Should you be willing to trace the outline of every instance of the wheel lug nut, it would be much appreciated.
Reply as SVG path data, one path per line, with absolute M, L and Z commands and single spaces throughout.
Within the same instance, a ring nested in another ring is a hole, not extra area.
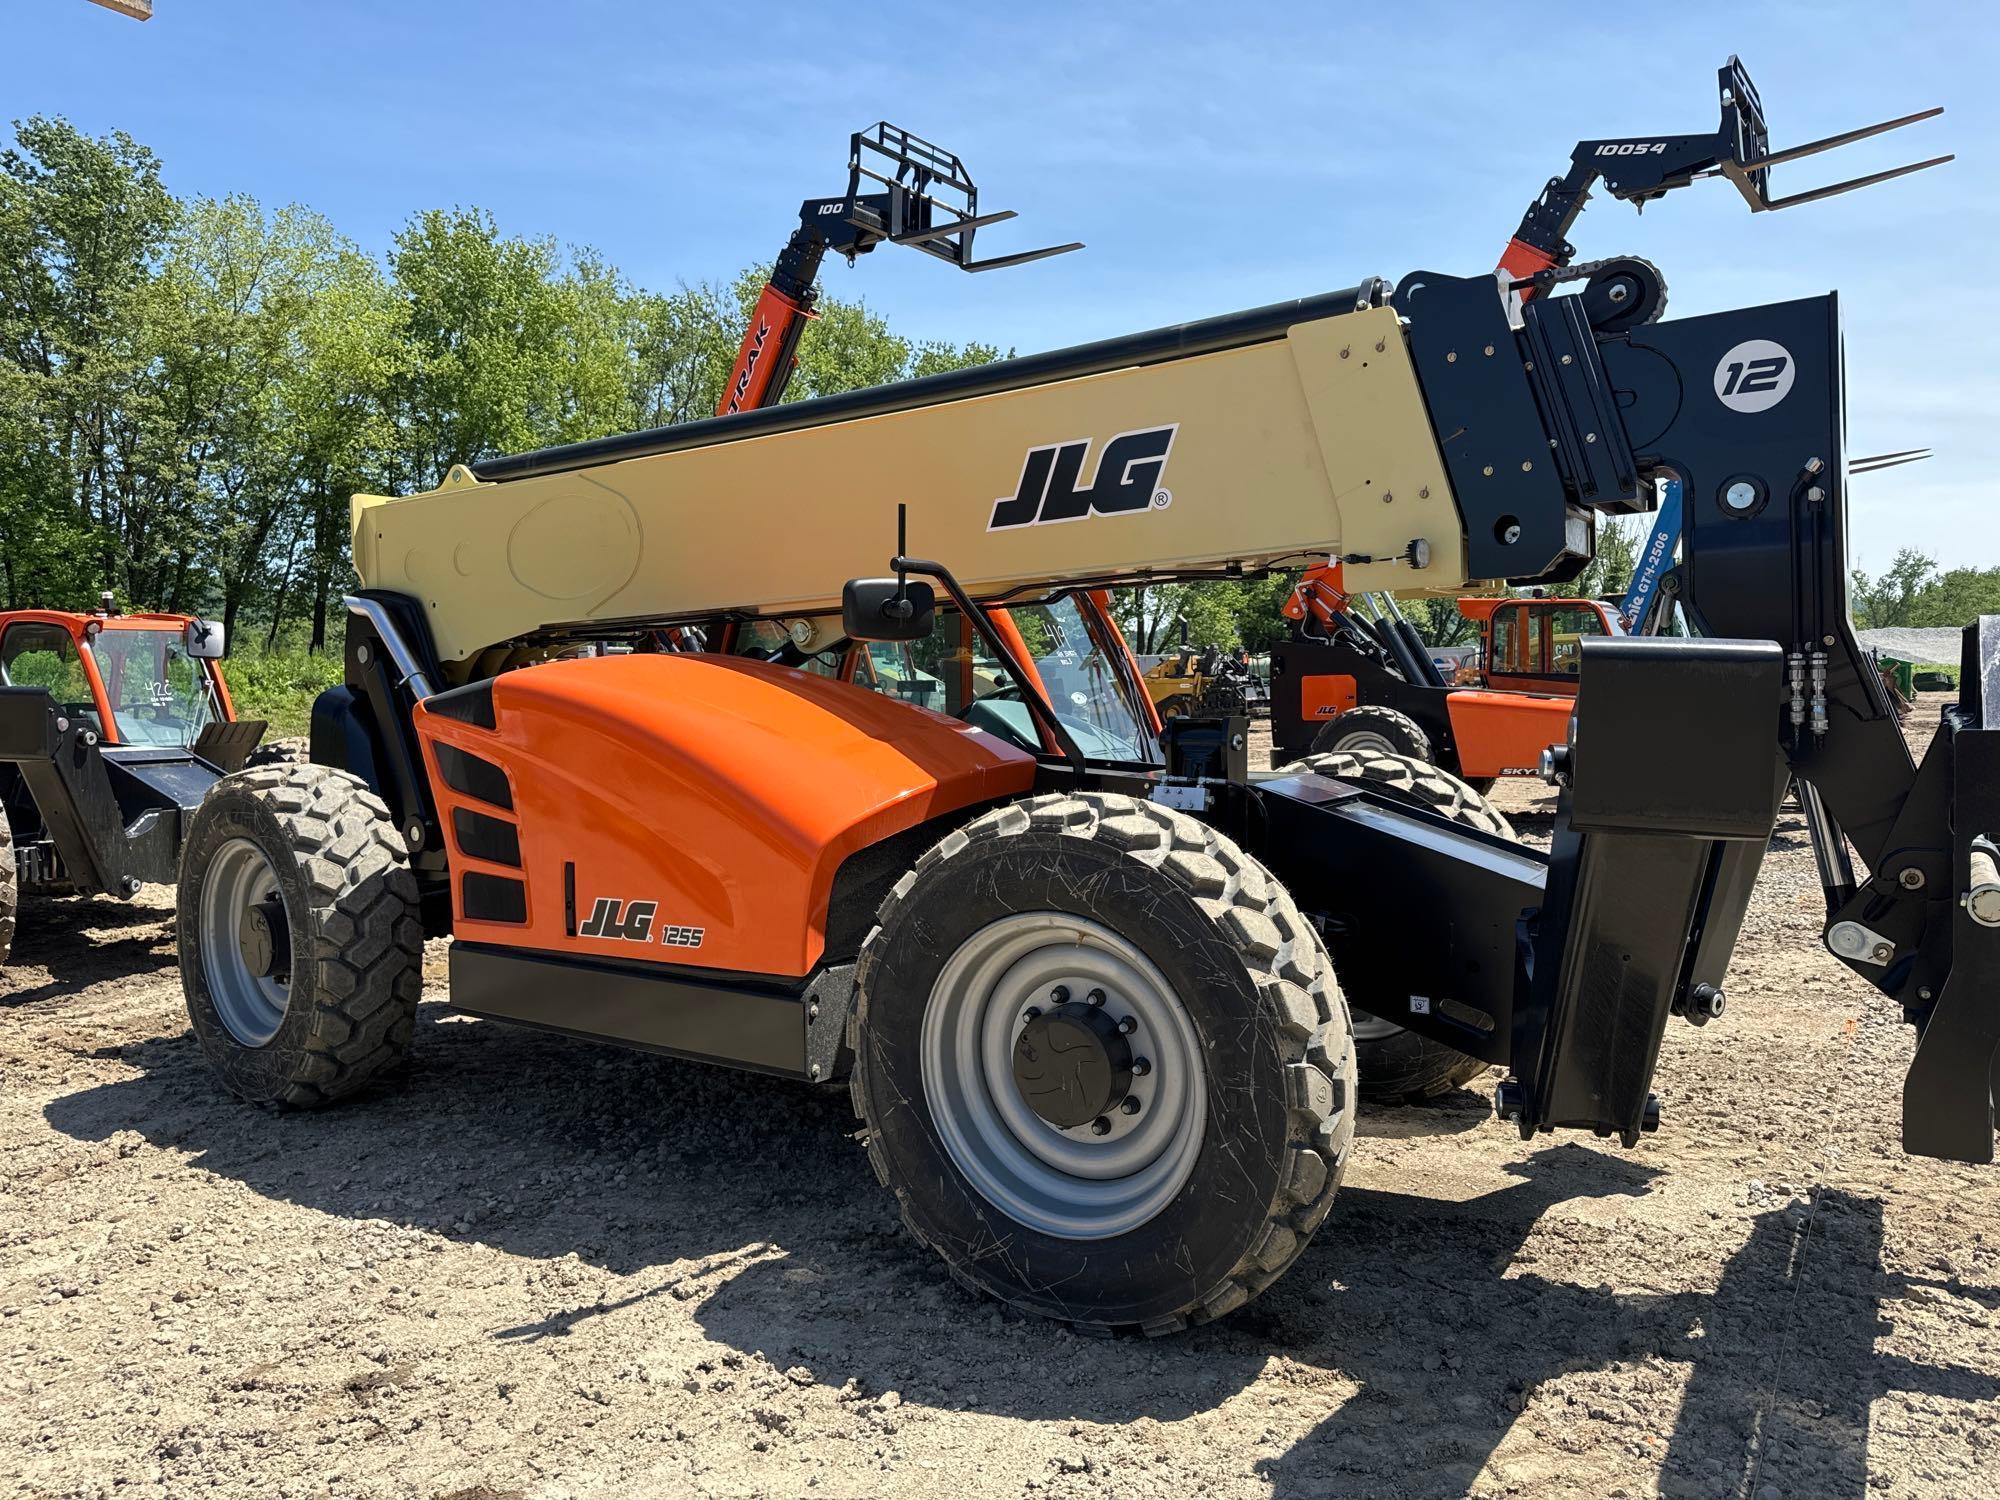
M 1052 990 L 1050 996 L 1051 1003 L 1058 1006 L 1067 1003 L 1070 997 L 1070 993 L 1067 987 L 1062 985 L 1057 985 Z
M 1151 1064 L 1149 1059 L 1142 1057 L 1136 1057 L 1131 1064 L 1131 1071 L 1134 1077 L 1145 1077 L 1151 1073 Z
M 1093 988 L 1088 993 L 1087 1000 L 1090 1005 L 1101 1007 L 1106 1003 L 1107 997 L 1105 991 L 1100 988 Z
M 1031 1022 L 1039 1017 L 1042 1013 L 1039 1007 L 1031 1006 L 1026 1009 L 1024 1016 L 1024 1022 Z
M 1127 1016 L 1120 1019 L 1118 1023 L 1118 1029 L 1121 1034 L 1129 1035 L 1136 1031 L 1138 1023 L 1134 1017 Z
M 1101 1136 L 1108 1134 L 1112 1128 L 1112 1123 L 1108 1117 L 1100 1116 L 1092 1120 L 1090 1128 L 1094 1135 Z
M 1128 1097 L 1122 1102 L 1121 1111 L 1128 1116 L 1138 1114 L 1141 1109 L 1141 1102 L 1137 1097 Z

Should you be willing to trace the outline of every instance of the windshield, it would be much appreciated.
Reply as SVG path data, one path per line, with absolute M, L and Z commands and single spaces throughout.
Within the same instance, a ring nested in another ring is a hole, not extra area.
M 1052 705 L 1086 757 L 1120 760 L 1156 760 L 1158 753 L 1154 738 L 1117 668 L 1116 644 L 1100 637 L 1072 595 L 1045 603 L 1012 607 L 1008 612 L 1028 649 Z
M 1116 670 L 1115 643 L 1102 638 L 1072 596 L 993 612 L 996 623 L 1012 619 L 1057 715 L 1087 759 L 1156 762 L 1159 753 L 1151 731 Z M 1042 751 L 1041 739 L 1021 686 L 961 613 L 940 609 L 930 635 L 911 643 L 857 645 L 851 679 L 858 685 L 953 716 L 1032 752 Z
M 91 643 L 120 740 L 130 745 L 189 746 L 214 716 L 212 699 L 201 663 L 185 656 L 183 633 L 177 630 L 105 629 Z
M 829 676 L 841 676 L 869 690 L 957 718 L 1031 752 L 1046 749 L 1019 682 L 962 613 L 939 608 L 929 635 L 908 643 L 843 643 L 809 656 L 796 649 L 783 622 L 761 619 L 739 623 L 731 651 Z M 1049 601 L 989 611 L 1003 635 L 1010 619 L 1036 669 L 1054 711 L 1086 759 L 1157 764 L 1161 757 L 1138 687 L 1120 671 L 1124 647 L 1098 616 L 1068 595 Z

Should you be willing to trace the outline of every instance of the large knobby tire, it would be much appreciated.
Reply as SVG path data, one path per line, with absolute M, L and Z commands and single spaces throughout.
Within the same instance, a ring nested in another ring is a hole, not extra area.
M 1402 756 L 1428 763 L 1436 758 L 1428 735 L 1416 721 L 1396 709 L 1378 705 L 1360 705 L 1346 710 L 1316 730 L 1309 754 L 1384 754 Z
M 1185 692 L 1169 696 L 1157 704 L 1157 711 L 1162 721 L 1187 716 L 1194 711 L 1194 698 Z
M 180 969 L 192 1026 L 207 1057 L 231 1092 L 253 1102 L 286 1107 L 320 1107 L 355 1092 L 396 1066 L 408 1052 L 421 985 L 422 933 L 417 886 L 403 841 L 382 801 L 351 773 L 311 765 L 258 767 L 227 776 L 212 788 L 192 818 L 180 861 L 177 920 Z
M 1374 1101 L 1424 1101 L 1463 1085 L 1487 1069 L 1488 1063 L 1366 1011 L 1356 1011 L 1354 1025 L 1362 1098 Z M 1454 821 L 1510 839 L 1517 837 L 1510 823 L 1478 790 L 1448 772 L 1413 757 L 1378 753 L 1313 755 L 1286 768 L 1368 783 Z
M 249 753 L 241 769 L 302 764 L 308 761 L 307 747 L 299 740 L 280 740 L 259 745 Z
M 904 1223 L 964 1283 L 1015 1306 L 1096 1332 L 1163 1334 L 1225 1314 L 1265 1289 L 1295 1260 L 1327 1213 L 1352 1144 L 1354 1057 L 1345 1005 L 1322 944 L 1282 886 L 1231 841 L 1187 815 L 1119 794 L 1042 795 L 989 812 L 936 844 L 894 887 L 858 960 L 851 1091 L 877 1177 L 896 1194 Z M 1090 1050 L 1028 1029 L 1046 1006 L 1044 1025 L 1097 1026 L 1103 1056 L 1129 1037 L 1127 1094 L 1093 1092 L 1068 1060 Z
M 19 896 L 16 860 L 10 824 L 4 806 L 0 806 L 0 964 L 7 963 L 15 930 Z

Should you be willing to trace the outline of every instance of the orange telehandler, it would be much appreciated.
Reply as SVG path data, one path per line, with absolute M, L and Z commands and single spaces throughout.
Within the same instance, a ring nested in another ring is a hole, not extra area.
M 1976 1162 L 1993 1156 L 1991 1068 L 2000 1033 L 2000 617 L 1971 629 L 1963 695 L 1918 765 L 1848 621 L 1840 320 L 1832 295 L 1629 326 L 1620 301 L 1546 279 L 1421 272 L 1245 312 L 864 391 L 473 464 L 424 495 L 356 497 L 345 680 L 314 705 L 312 765 L 244 771 L 217 784 L 192 820 L 179 883 L 180 964 L 196 1037 L 230 1089 L 266 1105 L 321 1106 L 385 1077 L 410 1046 L 426 934 L 449 935 L 449 1004 L 474 1014 L 801 1079 L 848 1078 L 874 1168 L 910 1229 L 966 1284 L 1088 1329 L 1167 1333 L 1229 1312 L 1282 1276 L 1329 1213 L 1352 1152 L 1358 1076 L 1350 1006 L 1501 1069 L 1497 1111 L 1523 1134 L 1577 1127 L 1632 1143 L 1662 1122 L 1650 1084 L 1669 1022 L 1709 1023 L 1784 785 L 1795 776 L 1823 872 L 1828 951 L 1902 1003 L 1921 1033 L 1903 1104 L 1909 1149 Z M 1277 774 L 1251 774 L 1240 720 L 1142 719 L 1129 666 L 1077 602 L 1112 584 L 1287 569 L 1338 555 L 1355 590 L 1561 581 L 1589 559 L 1597 514 L 1644 508 L 1665 473 L 1688 495 L 1679 599 L 1697 635 L 1584 642 L 1574 719 L 1549 759 L 1561 790 L 1550 852 L 1523 847 L 1478 795 L 1438 768 L 1389 754 L 1320 757 Z M 1767 209 L 1771 154 L 1754 90 L 1731 59 L 1716 133 L 1579 144 L 1578 172 L 1638 201 L 1718 172 Z M 879 645 L 893 670 L 848 671 L 855 647 Z
M 1562 597 L 1467 597 L 1457 600 L 1459 611 L 1480 626 L 1482 673 L 1478 684 L 1448 682 L 1391 594 L 1356 597 L 1343 587 L 1342 563 L 1307 568 L 1284 608 L 1294 625 L 1290 638 L 1273 649 L 1271 660 L 1273 761 L 1280 765 L 1319 753 L 1388 751 L 1439 765 L 1484 791 L 1499 777 L 1540 775 L 1542 752 L 1565 737 L 1578 685 L 1584 641 L 1622 637 L 1628 633 L 1618 609 L 1602 601 Z
M 118 611 L 108 593 L 94 612 L 29 609 L 0 611 L 0 964 L 9 958 L 22 896 L 84 894 L 131 898 L 143 884 L 174 880 L 184 822 L 218 778 L 247 764 L 272 764 L 282 753 L 275 747 L 257 748 L 266 723 L 238 718 L 220 660 L 225 642 L 222 624 L 183 614 Z

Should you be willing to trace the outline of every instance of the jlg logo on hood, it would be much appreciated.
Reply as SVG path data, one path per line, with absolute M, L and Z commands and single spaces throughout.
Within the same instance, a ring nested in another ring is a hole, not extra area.
M 1172 425 L 1120 434 L 1105 442 L 1092 480 L 1086 485 L 1080 482 L 1092 442 L 1087 438 L 1028 450 L 1015 494 L 995 501 L 988 529 L 994 530 L 1078 520 L 1091 515 L 1126 514 L 1168 507 L 1173 495 L 1160 484 L 1179 425 Z

